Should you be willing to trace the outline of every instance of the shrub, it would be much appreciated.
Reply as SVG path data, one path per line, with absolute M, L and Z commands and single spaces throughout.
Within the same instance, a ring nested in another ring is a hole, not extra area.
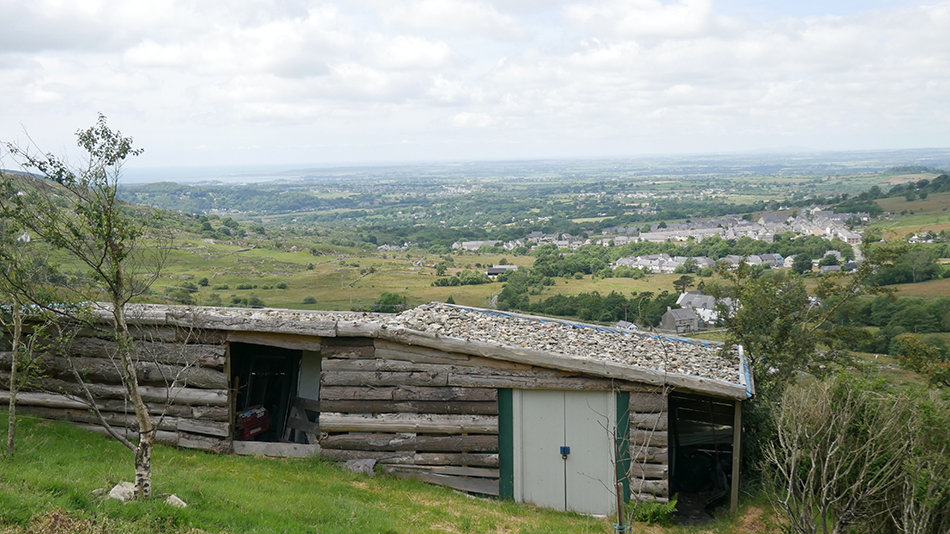
M 627 505 L 627 511 L 628 523 L 636 522 L 645 523 L 651 525 L 666 525 L 671 524 L 673 516 L 676 510 L 677 499 L 675 495 L 667 503 L 649 502 L 639 502 L 631 500 Z
M 238 284 L 235 289 L 242 290 L 249 290 L 254 288 L 255 286 L 245 283 L 241 283 L 243 284 Z
M 281 282 L 275 285 L 276 289 L 284 290 L 288 288 L 288 284 L 285 282 Z
M 207 277 L 203 277 L 198 281 L 198 285 L 203 287 L 207 287 L 210 283 L 208 278 Z
M 218 291 L 222 290 L 226 290 L 230 289 L 228 285 L 224 284 L 220 285 L 212 286 L 212 290 Z
M 303 299 L 303 304 L 316 304 L 317 300 L 312 296 L 308 296 Z

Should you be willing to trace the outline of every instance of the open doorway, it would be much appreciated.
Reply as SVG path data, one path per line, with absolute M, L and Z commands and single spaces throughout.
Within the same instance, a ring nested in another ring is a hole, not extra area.
M 297 387 L 302 351 L 245 343 L 230 343 L 231 379 L 235 394 L 235 412 L 236 418 L 235 439 L 272 442 L 281 441 L 284 435 L 289 410 L 297 394 Z

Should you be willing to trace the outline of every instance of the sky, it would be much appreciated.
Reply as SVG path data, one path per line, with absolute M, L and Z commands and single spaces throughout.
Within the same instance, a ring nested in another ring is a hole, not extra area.
M 950 1 L 872 0 L 352 0 L 339 2 L 299 0 L 150 0 L 0 0 L 0 139 L 75 159 L 75 131 L 93 125 L 99 113 L 146 152 L 129 165 L 147 167 L 324 165 L 429 161 L 623 157 L 779 150 L 870 150 L 950 146 Z M 0 156 L 0 167 L 10 166 L 9 156 Z

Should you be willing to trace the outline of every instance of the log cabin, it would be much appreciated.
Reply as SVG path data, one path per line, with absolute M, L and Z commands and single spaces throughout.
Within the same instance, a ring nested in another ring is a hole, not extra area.
M 611 514 L 626 500 L 666 502 L 672 494 L 706 491 L 737 499 L 742 403 L 754 394 L 754 383 L 741 347 L 725 347 L 713 342 L 627 331 L 564 320 L 432 302 L 396 315 L 359 313 L 150 305 L 129 305 L 128 316 L 136 342 L 134 355 L 142 394 L 157 422 L 157 442 L 214 452 L 279 456 L 319 456 L 335 461 L 374 459 L 378 470 L 474 493 L 591 514 Z M 59 354 L 43 357 L 41 387 L 18 395 L 18 412 L 102 431 L 77 378 L 79 374 L 108 423 L 135 438 L 135 418 L 114 360 L 115 345 L 104 332 L 88 328 L 79 332 Z M 9 356 L 0 354 L 0 382 L 9 377 Z M 104 306 L 96 312 L 105 326 L 112 314 Z

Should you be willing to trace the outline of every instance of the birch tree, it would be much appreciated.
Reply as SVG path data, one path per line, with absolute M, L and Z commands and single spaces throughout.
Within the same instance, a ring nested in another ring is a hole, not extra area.
M 143 149 L 133 148 L 133 139 L 109 128 L 105 116 L 101 115 L 94 126 L 77 132 L 78 145 L 85 153 L 81 165 L 74 166 L 54 155 L 40 153 L 32 148 L 9 144 L 6 148 L 24 170 L 39 176 L 40 180 L 9 174 L 5 175 L 0 192 L 0 214 L 16 222 L 53 247 L 66 253 L 83 267 L 89 282 L 76 300 L 105 300 L 105 312 L 111 319 L 110 333 L 117 346 L 117 358 L 128 398 L 134 409 L 138 428 L 138 443 L 124 442 L 134 453 L 136 498 L 148 498 L 151 493 L 151 460 L 155 429 L 150 415 L 141 395 L 132 357 L 133 346 L 126 315 L 126 305 L 135 297 L 145 292 L 159 275 L 168 248 L 167 243 L 149 247 L 145 246 L 145 239 L 154 242 L 157 237 L 145 235 L 150 228 L 147 214 L 119 200 L 117 191 L 123 165 L 127 158 L 141 154 Z

